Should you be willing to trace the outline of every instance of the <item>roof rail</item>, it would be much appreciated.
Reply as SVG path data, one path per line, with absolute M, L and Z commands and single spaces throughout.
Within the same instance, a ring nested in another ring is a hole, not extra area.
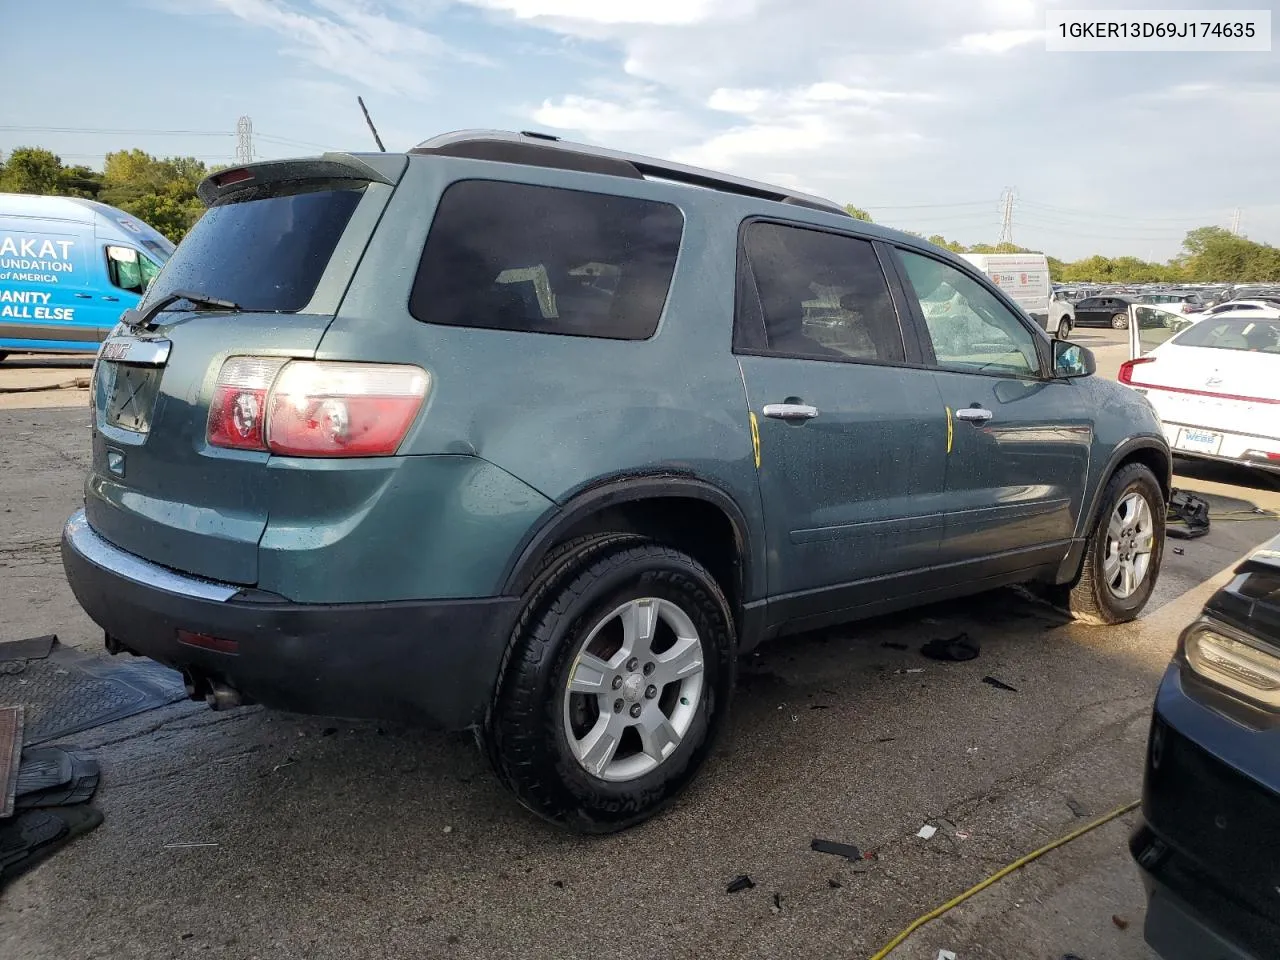
M 780 202 L 844 216 L 850 216 L 841 206 L 821 197 L 789 191 L 764 183 L 641 155 L 563 140 L 553 135 L 528 131 L 464 130 L 444 134 L 425 141 L 410 150 L 409 154 L 442 155 L 581 171 L 631 178 L 653 178 Z

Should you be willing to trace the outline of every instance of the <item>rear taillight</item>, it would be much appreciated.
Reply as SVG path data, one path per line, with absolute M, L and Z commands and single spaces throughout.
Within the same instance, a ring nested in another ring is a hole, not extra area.
M 213 446 L 250 450 L 266 450 L 265 427 L 268 393 L 279 371 L 289 361 L 283 358 L 231 357 L 224 362 L 216 381 L 208 419 L 208 442 Z
M 1120 367 L 1118 375 L 1118 382 L 1125 384 L 1131 384 L 1133 370 L 1137 365 L 1153 362 L 1157 359 L 1154 357 L 1140 357 L 1123 362 Z
M 209 414 L 208 441 L 215 446 L 260 450 L 291 456 L 334 457 L 394 455 L 422 405 L 430 385 L 429 375 L 417 366 L 402 365 L 301 361 L 268 358 L 232 357 L 225 362 L 217 380 Z

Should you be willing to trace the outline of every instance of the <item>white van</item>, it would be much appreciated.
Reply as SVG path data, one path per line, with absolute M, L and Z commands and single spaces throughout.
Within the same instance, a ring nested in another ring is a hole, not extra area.
M 1060 293 L 1053 292 L 1046 255 L 1027 253 L 1023 254 L 960 254 L 964 258 L 983 272 L 1052 335 L 1066 339 L 1075 323 L 1074 308 Z

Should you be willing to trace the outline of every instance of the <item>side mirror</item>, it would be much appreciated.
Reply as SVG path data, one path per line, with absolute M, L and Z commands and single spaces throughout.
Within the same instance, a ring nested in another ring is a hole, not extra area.
M 1096 359 L 1090 350 L 1072 342 L 1054 338 L 1052 342 L 1053 362 L 1053 375 L 1057 378 L 1069 379 L 1093 375 L 1096 371 Z

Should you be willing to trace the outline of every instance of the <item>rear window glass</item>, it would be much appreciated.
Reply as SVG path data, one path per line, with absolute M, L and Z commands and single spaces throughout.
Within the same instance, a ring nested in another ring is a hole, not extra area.
M 661 202 L 530 185 L 485 181 L 464 181 L 451 185 L 442 196 L 426 243 L 411 296 L 410 310 L 418 320 L 445 325 L 630 340 L 647 339 L 655 332 L 670 286 L 682 234 L 683 218 L 677 207 Z
M 222 203 L 209 208 L 176 249 L 147 295 L 149 302 L 178 290 L 235 302 L 242 310 L 296 312 L 309 302 L 340 238 L 362 196 L 363 188 L 315 189 L 299 192 L 296 183 L 289 193 L 251 194 L 249 199 Z
M 1280 320 L 1262 319 L 1237 318 L 1205 319 L 1193 325 L 1170 341 L 1179 346 L 1224 349 L 1280 354 Z

